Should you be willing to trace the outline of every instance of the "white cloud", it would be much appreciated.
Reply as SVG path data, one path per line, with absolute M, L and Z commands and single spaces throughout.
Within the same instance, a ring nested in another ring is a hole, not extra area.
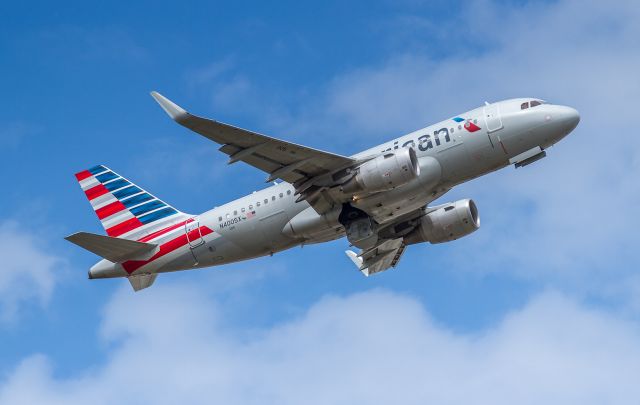
M 47 253 L 45 244 L 37 237 L 21 228 L 17 222 L 9 221 L 0 222 L 0 256 L 2 260 L 0 271 L 0 321 L 11 321 L 15 319 L 21 306 L 34 301 L 44 306 L 50 299 L 56 280 L 56 271 L 63 261 L 54 255 Z
M 71 377 L 55 378 L 55 367 L 45 356 L 35 355 L 24 360 L 0 385 L 0 403 L 14 405 L 24 403 L 61 404 L 88 403 L 276 403 L 280 404 L 309 403 L 456 403 L 497 404 L 634 403 L 640 394 L 636 378 L 640 369 L 640 331 L 636 325 L 603 312 L 587 308 L 560 294 L 551 292 L 542 294 L 483 333 L 457 334 L 435 323 L 419 302 L 409 297 L 382 291 L 375 291 L 344 297 L 325 297 L 298 318 L 289 319 L 271 328 L 247 334 L 229 327 L 222 308 L 200 289 L 187 286 L 159 287 L 135 296 L 123 287 L 106 307 L 100 333 L 108 347 L 107 360 Z

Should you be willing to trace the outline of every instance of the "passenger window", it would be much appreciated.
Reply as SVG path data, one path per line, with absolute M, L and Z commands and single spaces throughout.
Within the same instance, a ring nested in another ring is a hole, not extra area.
M 260 202 L 257 202 L 256 205 L 256 207 L 260 207 Z
M 237 210 L 234 210 L 234 216 L 237 216 Z
M 226 215 L 227 220 L 228 219 L 230 218 L 230 214 L 228 212 Z
M 267 204 L 268 203 L 268 199 L 264 199 L 264 204 Z
M 221 222 L 223 218 L 221 217 L 223 216 L 219 216 L 219 222 Z
M 276 199 L 275 195 L 273 196 L 272 197 L 272 201 L 275 201 Z
M 287 195 L 291 195 L 291 190 L 287 190 Z
M 243 213 L 245 212 L 245 208 L 243 206 L 241 209 L 242 214 Z
M 280 193 L 279 196 L 281 198 L 283 198 L 283 193 Z
M 252 210 L 253 209 L 253 205 L 249 205 L 249 210 Z
M 530 105 L 532 106 L 530 107 L 533 107 L 541 105 L 542 103 L 536 100 L 532 101 L 531 101 Z
M 521 110 L 523 110 L 529 108 L 529 102 L 525 102 L 521 104 Z

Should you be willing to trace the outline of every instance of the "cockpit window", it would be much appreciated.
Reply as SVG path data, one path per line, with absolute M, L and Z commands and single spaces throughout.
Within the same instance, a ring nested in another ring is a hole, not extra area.
M 529 102 L 525 102 L 521 104 L 521 110 L 523 110 L 529 108 Z
M 532 100 L 530 104 L 532 108 L 533 107 L 538 106 L 542 104 L 541 102 L 537 100 Z

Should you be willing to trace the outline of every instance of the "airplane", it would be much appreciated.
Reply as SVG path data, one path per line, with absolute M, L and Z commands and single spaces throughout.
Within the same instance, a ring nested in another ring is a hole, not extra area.
M 484 105 L 350 156 L 315 149 L 191 114 L 155 91 L 150 94 L 175 122 L 221 145 L 219 150 L 229 156 L 229 165 L 241 161 L 267 173 L 266 182 L 275 184 L 195 216 L 182 212 L 102 164 L 79 172 L 75 176 L 108 236 L 81 231 L 64 238 L 103 258 L 88 271 L 89 279 L 126 277 L 135 291 L 150 287 L 160 273 L 214 266 L 270 255 L 297 246 L 320 243 L 346 237 L 353 250 L 346 250 L 346 254 L 360 272 L 369 276 L 397 266 L 407 246 L 422 243 L 436 244 L 452 241 L 476 231 L 480 226 L 479 210 L 471 198 L 433 206 L 428 205 L 457 185 L 507 166 L 523 167 L 544 158 L 548 149 L 575 129 L 580 119 L 579 112 L 569 106 L 555 105 L 536 98 L 516 98 Z

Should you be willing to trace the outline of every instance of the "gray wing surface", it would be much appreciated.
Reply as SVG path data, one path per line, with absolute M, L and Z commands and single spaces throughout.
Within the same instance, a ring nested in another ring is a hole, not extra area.
M 295 185 L 302 197 L 309 197 L 311 193 L 303 193 L 315 185 L 314 179 L 327 175 L 355 164 L 355 160 L 348 157 L 307 147 L 254 132 L 216 121 L 191 114 L 157 92 L 150 93 L 170 117 L 179 124 L 223 146 L 218 149 L 229 156 L 229 163 L 242 161 L 267 173 L 267 183 L 278 178 Z

